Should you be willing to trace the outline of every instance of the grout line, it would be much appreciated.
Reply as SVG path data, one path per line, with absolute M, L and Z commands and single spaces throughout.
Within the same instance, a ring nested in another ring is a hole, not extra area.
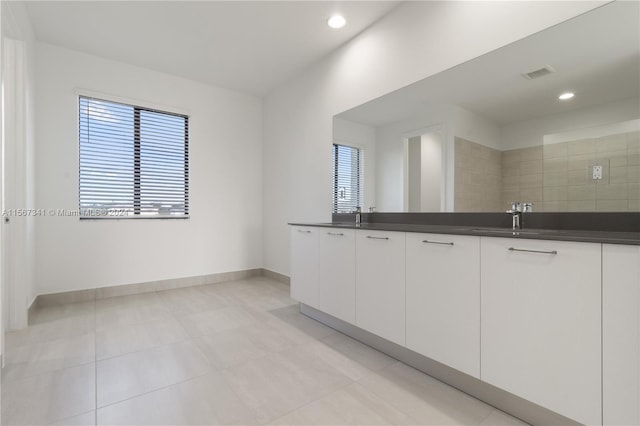
M 52 423 L 49 423 L 47 424 L 50 425 L 53 423 L 62 424 L 61 422 L 63 422 L 70 419 L 84 415 L 91 412 L 95 412 L 95 410 L 88 410 L 86 411 L 59 419 L 55 420 L 54 419 Z
M 97 349 L 98 331 L 97 317 L 98 313 L 97 302 L 98 299 L 89 300 L 92 309 L 77 315 L 63 316 L 59 318 L 54 318 L 41 322 L 43 324 L 62 319 L 72 318 L 78 316 L 85 317 L 88 321 L 86 324 L 90 326 L 88 330 L 81 333 L 74 333 L 68 336 L 61 336 L 55 339 L 47 340 L 36 340 L 16 347 L 45 344 L 58 340 L 79 337 L 92 333 L 94 337 L 94 360 L 89 359 L 85 362 L 21 378 L 16 381 L 48 374 L 54 374 L 60 371 L 84 366 L 87 367 L 92 363 L 94 364 L 94 408 L 90 410 L 94 412 L 93 418 L 96 426 L 98 422 L 98 394 L 99 388 L 97 367 L 99 361 Z M 208 334 L 196 336 L 191 336 L 180 320 L 178 313 L 162 302 L 162 308 L 166 310 L 168 320 L 176 321 L 179 326 L 185 333 L 185 337 L 182 337 L 177 341 L 142 349 L 139 351 L 152 349 L 164 346 L 179 344 L 185 342 L 190 342 L 195 344 L 197 340 L 206 337 Z M 209 367 L 207 372 L 146 392 L 109 405 L 116 404 L 149 393 L 186 382 L 216 372 L 221 372 L 225 369 L 214 368 L 211 359 L 198 346 L 198 350 L 203 353 L 207 361 Z M 277 284 L 277 288 L 273 288 L 276 294 L 282 294 L 286 293 L 286 289 L 282 287 L 278 281 L 272 280 Z M 75 417 L 88 414 L 90 411 L 88 410 L 81 413 L 78 413 L 60 420 L 69 419 Z M 111 357 L 104 360 L 133 353 L 138 351 L 133 351 Z M 253 277 L 240 279 L 234 281 L 251 281 Z M 265 356 L 278 351 L 273 351 L 265 350 Z M 135 324 L 151 323 L 156 320 L 150 320 Z M 165 289 L 167 290 L 153 291 L 157 296 L 159 292 L 173 289 Z M 230 384 L 225 379 L 225 383 L 232 389 Z M 236 306 L 235 303 L 231 303 L 227 306 Z M 122 297 L 134 296 L 136 295 L 125 295 Z M 123 307 L 114 307 L 115 310 Z M 72 305 L 75 303 L 68 303 L 67 305 Z M 85 302 L 74 302 L 77 303 L 87 303 Z M 237 305 L 244 308 L 244 305 Z M 93 318 L 88 318 L 91 314 Z M 32 323 L 30 327 L 35 326 Z M 51 307 L 55 309 L 55 305 Z M 255 309 L 263 309 L 259 307 Z
M 20 378 L 8 379 L 6 378 L 6 374 L 3 369 L 3 378 L 2 385 L 24 381 L 47 375 L 52 375 L 63 371 L 81 367 L 89 365 L 95 361 L 90 360 L 85 362 L 52 370 L 40 372 L 40 373 L 19 377 Z
M 478 426 L 482 425 L 482 423 L 490 417 L 497 409 L 495 407 L 491 406 L 490 407 L 494 409 L 485 417 L 478 423 L 477 424 Z
M 201 374 L 173 383 L 163 386 L 159 388 L 149 390 L 141 393 L 124 399 L 109 403 L 99 407 L 99 409 L 103 409 L 109 407 L 128 401 L 159 391 L 175 386 L 183 384 L 205 376 L 219 370 L 213 370 L 205 373 Z M 97 423 L 97 414 L 98 408 L 96 405 L 96 425 Z
M 165 347 L 182 343 L 186 341 L 195 339 L 194 337 L 187 335 L 187 337 L 174 341 L 157 344 L 152 346 L 144 347 L 129 351 L 114 355 L 112 355 L 102 358 L 98 359 L 96 354 L 96 362 L 102 362 L 129 355 L 135 354 L 141 352 L 152 350 Z

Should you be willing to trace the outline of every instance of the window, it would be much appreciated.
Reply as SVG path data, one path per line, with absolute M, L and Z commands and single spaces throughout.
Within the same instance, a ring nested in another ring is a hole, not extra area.
M 188 131 L 189 125 L 187 116 L 81 96 L 79 100 L 79 136 L 80 154 L 79 177 L 79 210 L 81 218 L 114 217 L 138 217 L 185 218 L 189 216 L 188 190 L 189 179 L 188 146 Z
M 361 149 L 343 145 L 333 144 L 333 213 L 348 213 L 352 212 L 358 207 L 363 207 L 363 154 Z

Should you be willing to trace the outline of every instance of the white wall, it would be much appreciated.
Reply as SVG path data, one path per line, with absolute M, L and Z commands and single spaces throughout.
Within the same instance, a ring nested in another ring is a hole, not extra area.
M 442 144 L 443 140 L 441 130 L 421 135 L 421 195 L 420 199 L 421 201 L 420 212 L 429 212 L 440 211 L 443 206 L 441 202 L 442 178 L 442 170 L 443 166 L 442 155 Z
M 609 124 L 597 126 L 593 126 L 557 133 L 544 135 L 543 145 L 553 144 L 587 139 L 600 138 L 625 133 L 640 132 L 640 118 L 626 121 L 616 122 Z
M 421 212 L 421 207 L 422 166 L 422 145 L 420 136 L 415 136 L 409 138 L 405 141 L 406 145 L 405 149 L 407 154 L 406 165 L 407 169 L 405 174 L 407 180 L 406 184 L 407 188 L 405 192 L 406 194 L 406 199 L 404 203 L 408 212 Z
M 37 50 L 37 182 L 37 207 L 47 209 L 78 209 L 78 153 L 77 90 L 82 89 L 171 109 L 190 113 L 190 220 L 80 220 L 76 217 L 38 217 L 36 232 L 37 248 L 37 290 L 40 294 L 208 274 L 262 267 L 262 127 L 261 104 L 258 98 L 223 89 L 45 44 L 38 43 Z
M 474 112 L 470 111 L 458 106 L 453 106 L 451 116 L 453 136 L 465 139 L 497 150 L 501 150 L 501 129 L 499 125 L 491 120 Z
M 637 97 L 590 107 L 583 108 L 563 113 L 539 117 L 534 119 L 508 125 L 502 128 L 502 150 L 510 150 L 542 145 L 545 135 L 564 132 L 626 121 L 636 119 L 640 116 L 640 103 Z
M 437 126 L 443 134 L 442 141 L 444 172 L 444 182 L 442 182 L 442 190 L 445 196 L 443 211 L 453 211 L 454 172 L 455 168 L 454 137 L 460 137 L 496 149 L 500 148 L 500 126 L 484 117 L 455 105 L 444 104 L 439 106 L 434 104 L 427 107 L 414 117 L 407 118 L 375 129 L 376 139 L 376 162 L 377 166 L 376 185 L 378 203 L 381 211 L 404 211 L 403 195 L 404 159 L 403 141 L 408 137 L 417 136 L 434 131 Z M 442 211 L 439 207 L 429 211 Z
M 377 97 L 497 48 L 596 7 L 606 2 L 533 2 L 406 2 L 336 52 L 270 94 L 264 99 L 264 264 L 266 268 L 285 274 L 289 272 L 289 247 L 287 221 L 330 221 L 330 161 L 332 133 L 332 116 Z
M 419 136 L 440 127 L 444 133 L 448 135 L 452 124 L 452 107 L 448 105 L 432 105 L 415 116 L 404 119 L 400 121 L 382 126 L 375 129 L 376 139 L 376 196 L 378 203 L 379 211 L 398 212 L 406 210 L 406 204 L 405 199 L 408 188 L 404 188 L 405 170 L 405 139 Z M 443 148 L 447 149 L 449 141 L 445 139 Z M 451 149 L 451 157 L 454 151 Z
M 5 94 L 3 115 L 5 122 L 5 134 L 3 158 L 3 209 L 29 209 L 34 207 L 35 199 L 35 173 L 34 169 L 35 147 L 35 34 L 29 20 L 25 6 L 22 2 L 2 2 L 2 28 L 3 84 Z M 2 269 L 3 289 L 5 300 L 12 308 L 6 310 L 8 322 L 5 326 L 8 330 L 27 326 L 26 308 L 35 293 L 35 218 L 30 216 L 24 217 L 12 216 L 9 223 L 3 223 L 1 237 L 3 244 Z

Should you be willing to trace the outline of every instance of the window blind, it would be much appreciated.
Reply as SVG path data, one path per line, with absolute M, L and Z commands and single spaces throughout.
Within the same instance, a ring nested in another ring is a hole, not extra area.
M 333 144 L 333 153 L 332 157 L 333 173 L 333 213 L 340 213 L 352 212 L 358 207 L 363 207 L 363 160 L 362 150 L 357 148 L 344 145 Z
M 189 157 L 188 153 L 189 125 L 187 116 L 93 98 L 80 96 L 79 101 L 79 145 L 80 149 L 79 182 L 79 205 L 81 218 L 112 217 L 149 217 L 184 218 L 189 216 L 188 188 L 189 184 Z

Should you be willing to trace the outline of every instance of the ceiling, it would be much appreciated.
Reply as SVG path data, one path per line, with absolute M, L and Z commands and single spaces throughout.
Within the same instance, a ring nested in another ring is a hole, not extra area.
M 262 96 L 343 44 L 399 5 L 400 1 L 26 1 L 26 7 L 38 40 L 106 58 L 160 71 L 213 85 Z M 342 13 L 347 20 L 347 25 L 339 30 L 331 30 L 325 22 L 333 13 Z
M 372 126 L 381 126 L 402 120 L 443 105 L 456 105 L 485 117 L 500 125 L 506 125 L 534 118 L 631 98 L 639 98 L 640 87 L 640 2 L 616 2 L 609 4 L 411 85 L 343 113 L 338 117 Z M 547 66 L 552 66 L 556 72 L 533 80 L 523 79 L 522 74 Z M 565 91 L 575 92 L 575 98 L 566 102 L 558 102 L 558 95 Z

